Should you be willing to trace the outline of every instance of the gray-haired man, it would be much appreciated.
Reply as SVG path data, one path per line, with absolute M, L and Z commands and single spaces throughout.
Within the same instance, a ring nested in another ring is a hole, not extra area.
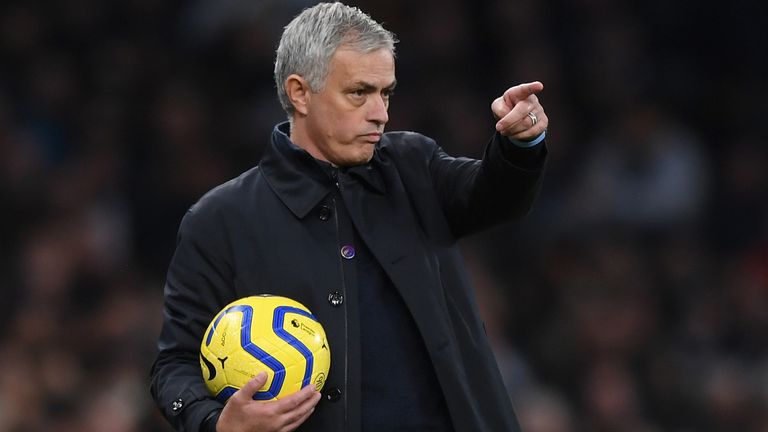
M 275 127 L 270 144 L 258 166 L 208 193 L 188 211 L 182 222 L 165 289 L 164 323 L 152 376 L 152 392 L 162 412 L 178 430 L 256 431 L 495 431 L 519 429 L 482 326 L 456 243 L 460 237 L 525 214 L 536 195 L 546 154 L 543 142 L 548 120 L 535 94 L 544 87 L 537 82 L 513 86 L 491 104 L 492 113 L 499 119 L 482 161 L 448 156 L 433 140 L 415 133 L 386 132 L 390 96 L 395 86 L 394 36 L 358 9 L 335 3 L 324 3 L 305 10 L 286 27 L 276 54 L 275 75 L 279 99 L 290 120 Z M 214 314 L 232 300 L 263 292 L 291 297 L 306 305 L 324 325 L 331 349 L 331 367 L 322 396 L 310 386 L 279 401 L 254 401 L 252 395 L 267 383 L 266 374 L 259 374 L 222 405 L 207 393 L 197 360 L 201 337 Z

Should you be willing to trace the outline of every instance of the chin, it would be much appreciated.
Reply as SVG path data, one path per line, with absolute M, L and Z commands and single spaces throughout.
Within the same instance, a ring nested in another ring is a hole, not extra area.
M 371 144 L 370 149 L 371 150 L 366 150 L 363 154 L 362 153 L 358 159 L 356 164 L 363 164 L 367 163 L 373 158 L 375 146 Z
M 369 162 L 373 158 L 375 146 L 374 144 L 367 144 L 362 148 L 357 151 L 350 154 L 339 155 L 333 163 L 334 165 L 341 166 L 352 166 L 364 164 Z

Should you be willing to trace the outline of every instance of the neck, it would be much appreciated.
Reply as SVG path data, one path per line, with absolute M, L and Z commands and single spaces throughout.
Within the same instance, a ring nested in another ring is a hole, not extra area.
M 295 115 L 290 119 L 290 133 L 289 137 L 294 144 L 303 149 L 316 159 L 326 162 L 329 162 L 321 153 L 314 144 L 313 141 L 307 132 L 307 130 L 304 126 L 304 120 L 301 116 Z

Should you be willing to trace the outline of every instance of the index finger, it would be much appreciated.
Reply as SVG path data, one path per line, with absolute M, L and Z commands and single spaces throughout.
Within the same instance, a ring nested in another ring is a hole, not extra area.
M 286 413 L 294 410 L 301 406 L 306 401 L 313 397 L 316 391 L 313 385 L 308 385 L 299 391 L 274 402 L 277 412 L 282 413 Z
M 515 105 L 520 101 L 525 99 L 532 95 L 542 91 L 544 87 L 542 83 L 538 81 L 533 81 L 535 82 L 526 83 L 511 87 L 504 94 L 504 99 L 511 107 Z

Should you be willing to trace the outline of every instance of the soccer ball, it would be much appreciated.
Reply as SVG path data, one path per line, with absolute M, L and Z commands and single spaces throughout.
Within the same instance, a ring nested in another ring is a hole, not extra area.
M 252 397 L 256 400 L 272 400 L 287 396 L 310 384 L 320 391 L 324 385 L 330 366 L 330 350 L 323 327 L 307 308 L 298 302 L 285 297 L 269 295 L 260 295 L 242 298 L 227 305 L 214 317 L 203 336 L 200 353 L 200 362 L 204 380 L 211 394 L 223 403 L 242 386 L 263 370 L 268 376 L 265 385 Z

